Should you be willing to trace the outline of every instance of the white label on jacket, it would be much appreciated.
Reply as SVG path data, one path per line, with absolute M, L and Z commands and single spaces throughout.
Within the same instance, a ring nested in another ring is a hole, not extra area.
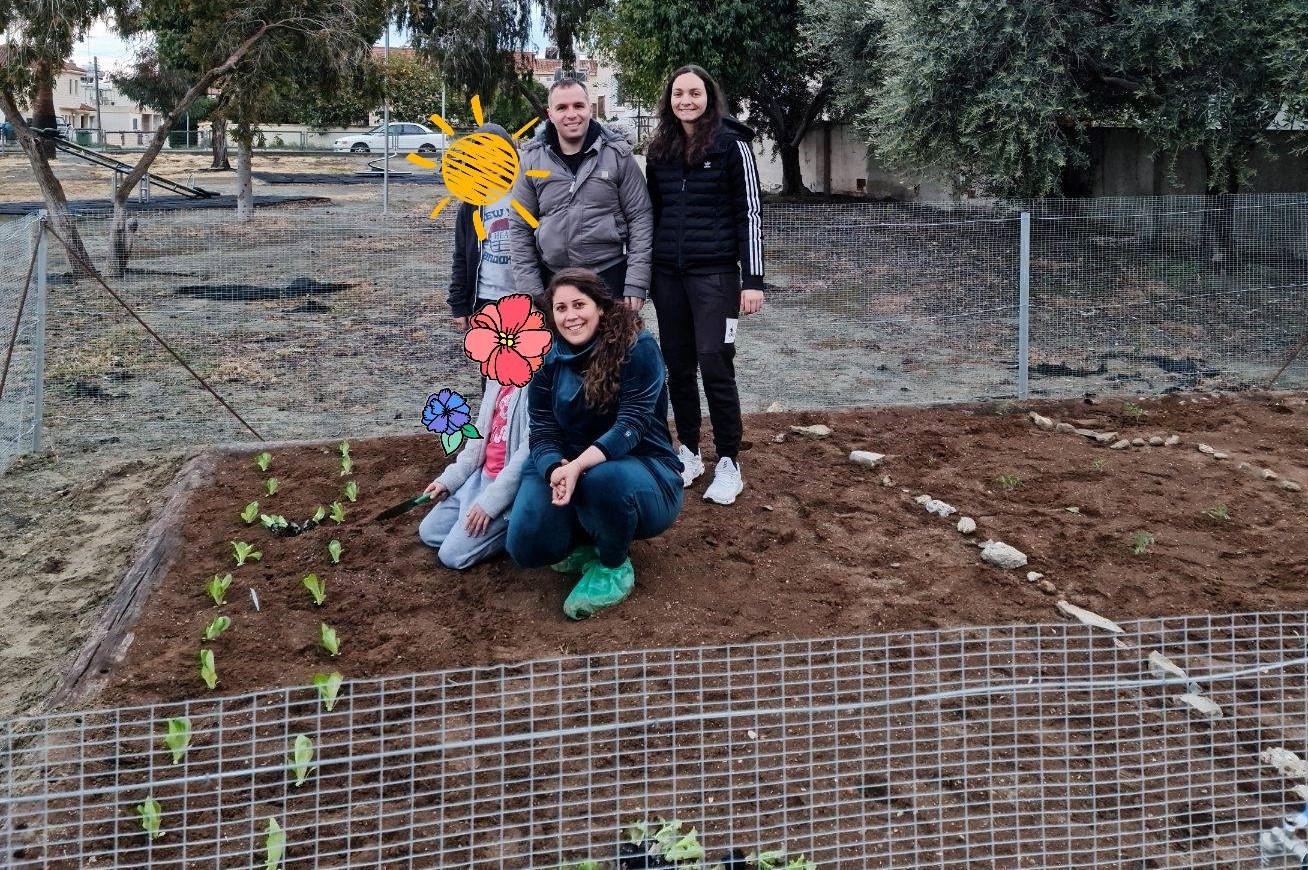
M 729 318 L 724 322 L 726 323 L 724 341 L 725 344 L 734 344 L 737 328 L 738 319 Z

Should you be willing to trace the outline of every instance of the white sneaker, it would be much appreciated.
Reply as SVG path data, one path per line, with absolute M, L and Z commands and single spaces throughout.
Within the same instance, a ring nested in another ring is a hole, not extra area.
M 703 495 L 704 499 L 723 505 L 731 505 L 743 490 L 744 485 L 738 464 L 729 457 L 724 457 L 717 462 L 714 479 Z
M 705 473 L 705 468 L 701 454 L 692 452 L 684 444 L 679 448 L 678 455 L 682 465 L 683 488 L 689 488 L 697 478 Z

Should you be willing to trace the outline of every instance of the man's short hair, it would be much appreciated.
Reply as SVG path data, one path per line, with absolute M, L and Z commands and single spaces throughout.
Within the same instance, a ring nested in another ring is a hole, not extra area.
M 560 79 L 552 83 L 547 92 L 547 100 L 555 91 L 559 89 L 575 86 L 580 87 L 589 97 L 589 92 L 584 82 L 574 77 L 568 76 Z

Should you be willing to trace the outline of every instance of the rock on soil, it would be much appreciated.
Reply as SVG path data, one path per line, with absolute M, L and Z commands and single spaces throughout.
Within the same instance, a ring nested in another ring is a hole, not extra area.
M 855 450 L 850 453 L 849 460 L 855 464 L 870 468 L 875 468 L 884 458 L 884 454 L 869 451 Z
M 1002 569 L 1011 569 L 1021 567 L 1027 564 L 1027 556 L 1019 550 L 1005 543 L 996 541 L 988 541 L 983 546 L 981 555 L 983 560 Z
M 831 434 L 832 430 L 828 426 L 820 424 L 805 426 L 793 425 L 789 428 L 791 432 L 803 438 L 815 440 L 827 439 Z

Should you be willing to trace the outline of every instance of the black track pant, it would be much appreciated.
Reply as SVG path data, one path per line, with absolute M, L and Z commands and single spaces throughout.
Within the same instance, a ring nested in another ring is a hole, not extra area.
M 742 429 L 740 405 L 734 370 L 735 334 L 740 302 L 740 281 L 738 271 L 699 275 L 661 270 L 656 267 L 653 274 L 651 293 L 658 320 L 660 344 L 668 370 L 668 384 L 678 440 L 694 452 L 699 446 L 701 415 L 696 373 L 702 377 L 714 438 L 717 457 L 736 457 L 740 448 Z

